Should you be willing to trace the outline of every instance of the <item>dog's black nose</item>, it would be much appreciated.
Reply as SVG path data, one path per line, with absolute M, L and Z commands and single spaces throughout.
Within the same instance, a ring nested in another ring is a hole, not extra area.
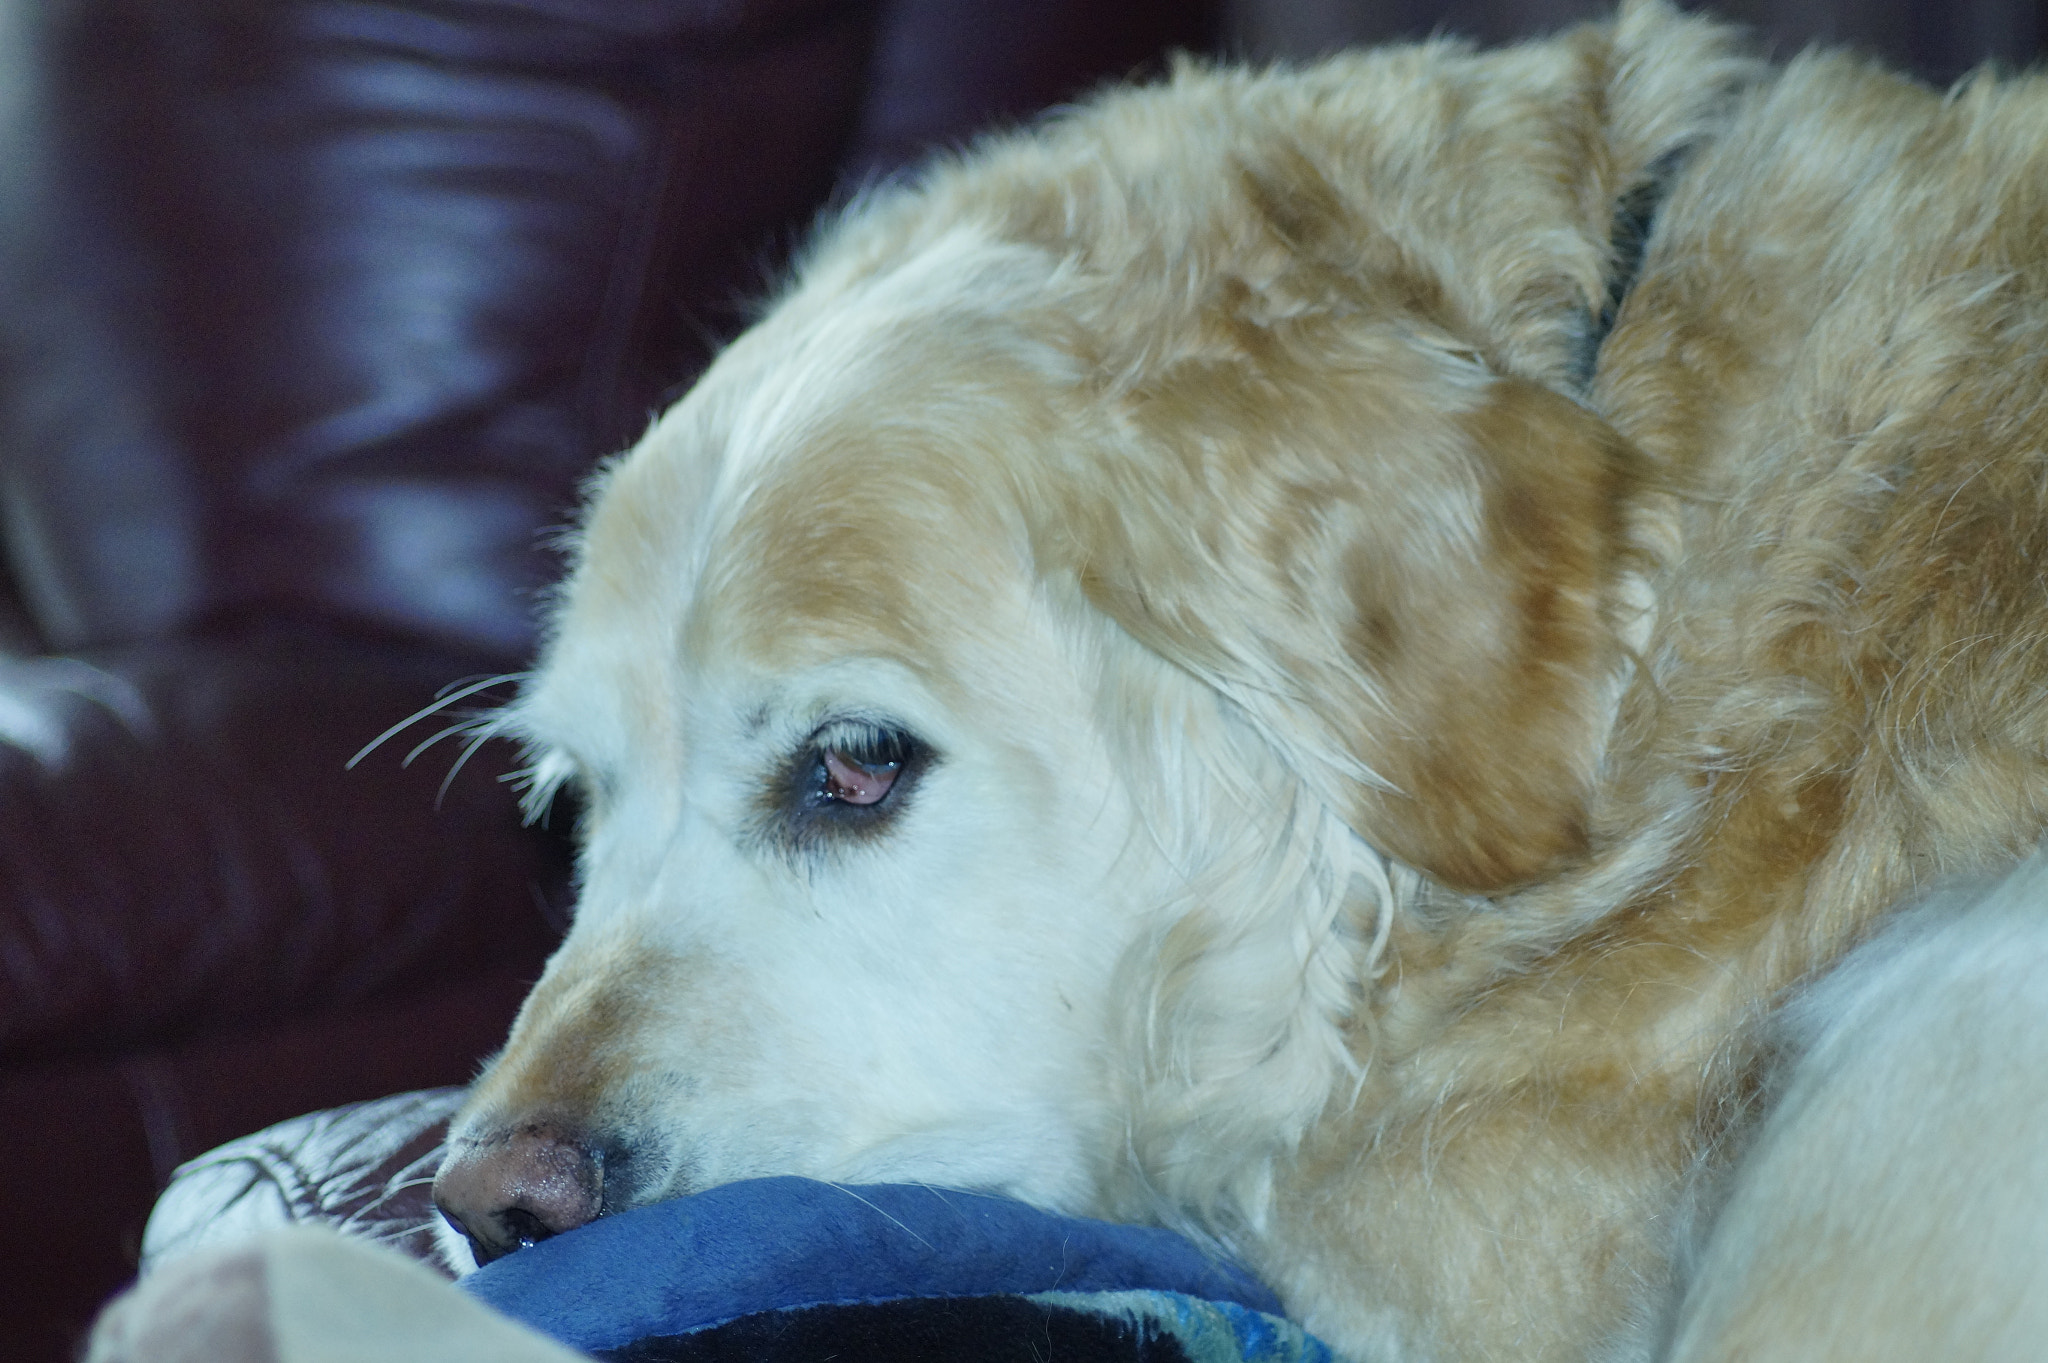
M 443 1164 L 434 1182 L 434 1201 L 445 1218 L 468 1239 L 480 1265 L 527 1245 L 588 1223 L 603 1211 L 603 1164 L 588 1138 L 544 1124 L 533 1124 L 461 1143 Z

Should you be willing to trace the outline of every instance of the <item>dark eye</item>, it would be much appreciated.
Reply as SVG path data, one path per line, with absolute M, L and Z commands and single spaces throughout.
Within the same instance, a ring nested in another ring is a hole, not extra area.
M 912 735 L 889 725 L 865 721 L 836 720 L 818 729 L 795 755 L 784 783 L 787 827 L 800 841 L 819 835 L 857 834 L 880 828 L 903 802 L 905 794 L 928 761 L 928 749 Z
M 915 741 L 898 729 L 864 722 L 840 721 L 824 726 L 810 741 L 812 789 L 808 793 L 812 805 L 836 804 L 854 807 L 876 807 L 888 799 L 904 772 Z
M 822 749 L 822 762 L 825 774 L 825 796 L 849 805 L 868 806 L 878 804 L 889 795 L 902 769 L 902 760 L 892 759 L 878 762 L 863 759 L 836 746 Z

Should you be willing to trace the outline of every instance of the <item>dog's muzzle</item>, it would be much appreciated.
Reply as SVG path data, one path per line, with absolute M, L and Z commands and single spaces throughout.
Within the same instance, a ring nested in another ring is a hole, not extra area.
M 458 1142 L 434 1180 L 434 1202 L 444 1217 L 469 1240 L 479 1265 L 591 1221 L 604 1211 L 604 1162 L 601 1151 L 586 1136 L 547 1123 L 534 1123 Z

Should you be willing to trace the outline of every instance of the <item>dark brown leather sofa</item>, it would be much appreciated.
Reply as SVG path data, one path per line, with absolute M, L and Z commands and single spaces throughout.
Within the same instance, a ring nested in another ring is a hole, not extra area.
M 1197 0 L 24 0 L 0 7 L 0 594 L 0 1107 L 8 1132 L 0 1178 L 13 1223 L 0 1248 L 8 1359 L 67 1357 L 96 1305 L 131 1273 L 142 1218 L 173 1167 L 219 1142 L 302 1111 L 463 1080 L 496 1043 L 567 912 L 569 859 L 558 831 L 521 828 L 502 777 L 516 755 L 486 749 L 450 778 L 459 738 L 403 762 L 447 717 L 424 721 L 348 769 L 350 755 L 454 683 L 518 670 L 533 651 L 537 599 L 559 566 L 548 535 L 569 517 L 580 477 L 685 385 L 785 248 L 838 187 L 1213 37 L 1213 6 Z

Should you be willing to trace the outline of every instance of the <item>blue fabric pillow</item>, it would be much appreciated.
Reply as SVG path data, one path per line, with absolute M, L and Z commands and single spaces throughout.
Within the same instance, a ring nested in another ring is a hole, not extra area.
M 839 1185 L 786 1177 L 741 1182 L 612 1216 L 500 1259 L 462 1281 L 480 1300 L 580 1350 L 612 1350 L 652 1337 L 676 1336 L 753 1313 L 822 1304 L 1017 1294 L 1120 1292 L 1151 1289 L 1278 1314 L 1278 1299 L 1250 1276 L 1172 1231 L 1060 1216 L 1005 1198 L 909 1185 Z

